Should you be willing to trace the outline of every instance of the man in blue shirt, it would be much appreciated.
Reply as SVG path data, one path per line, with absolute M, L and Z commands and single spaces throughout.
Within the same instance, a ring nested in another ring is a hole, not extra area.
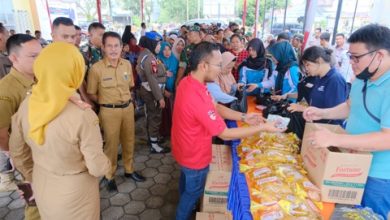
M 352 34 L 348 41 L 350 44 L 349 52 L 352 68 L 357 78 L 352 85 L 350 96 L 348 101 L 333 108 L 322 109 L 311 107 L 305 110 L 304 115 L 305 119 L 309 121 L 323 119 L 342 119 L 347 118 L 347 125 L 346 130 L 349 134 L 336 134 L 324 129 L 313 132 L 309 135 L 309 139 L 313 147 L 341 146 L 350 149 L 372 152 L 373 158 L 362 201 L 362 206 L 368 206 L 381 215 L 386 219 L 390 211 L 390 95 L 390 29 L 384 26 L 373 24 L 362 27 Z

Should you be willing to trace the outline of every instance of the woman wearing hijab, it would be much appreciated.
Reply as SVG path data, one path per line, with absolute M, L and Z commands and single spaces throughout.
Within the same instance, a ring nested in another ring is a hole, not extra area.
M 143 49 L 138 59 L 136 69 L 141 81 L 140 96 L 144 100 L 146 108 L 146 117 L 147 115 L 146 124 L 147 132 L 150 145 L 150 149 L 151 153 L 169 153 L 171 149 L 159 145 L 159 134 L 162 118 L 162 109 L 164 109 L 166 105 L 164 98 L 164 94 L 166 79 L 166 70 L 163 63 L 157 60 L 156 55 L 160 52 L 161 46 L 160 42 L 163 38 L 156 32 L 147 32 L 140 40 L 140 45 Z
M 236 58 L 231 52 L 225 52 L 223 53 L 222 54 L 222 69 L 221 73 L 218 74 L 217 79 L 215 82 L 219 85 L 222 91 L 227 94 L 234 95 L 236 91 L 236 81 L 232 73 L 231 73 L 233 68 L 235 64 Z
M 165 137 L 169 136 L 170 134 L 172 119 L 173 104 L 174 98 L 175 84 L 178 67 L 178 61 L 172 53 L 171 46 L 168 42 L 162 42 L 160 51 L 156 57 L 164 64 L 166 70 L 166 74 L 167 78 L 166 81 L 164 94 L 166 107 L 162 111 L 162 124 L 160 130 L 160 134 Z
M 99 219 L 100 213 L 100 203 L 98 177 L 106 174 L 110 169 L 110 162 L 103 152 L 102 142 L 97 115 L 86 104 L 81 101 L 80 97 L 76 92 L 84 79 L 85 67 L 84 59 L 76 47 L 68 43 L 56 42 L 44 48 L 34 63 L 34 72 L 38 83 L 32 89 L 32 94 L 25 99 L 12 120 L 12 131 L 10 139 L 10 152 L 16 167 L 26 179 L 32 181 L 32 187 L 37 205 L 42 219 Z
M 180 56 L 182 52 L 185 47 L 185 40 L 183 38 L 179 37 L 177 37 L 174 42 L 172 49 L 172 52 L 175 57 L 178 61 L 180 60 Z
M 277 74 L 274 87 L 275 89 L 275 93 L 283 96 L 287 96 L 290 94 L 296 93 L 300 77 L 299 68 L 295 54 L 294 50 L 290 43 L 286 41 L 281 41 L 271 46 L 268 50 L 277 66 L 276 67 Z M 295 102 L 296 98 L 290 98 L 289 101 Z
M 273 68 L 272 61 L 265 57 L 265 49 L 263 44 L 261 40 L 257 38 L 250 40 L 247 49 L 249 53 L 249 57 L 241 63 L 241 64 L 238 68 L 239 72 L 239 76 L 238 85 L 239 89 L 246 89 L 249 95 L 255 95 L 259 94 L 261 90 L 267 90 L 272 88 L 273 83 L 272 76 L 273 72 Z

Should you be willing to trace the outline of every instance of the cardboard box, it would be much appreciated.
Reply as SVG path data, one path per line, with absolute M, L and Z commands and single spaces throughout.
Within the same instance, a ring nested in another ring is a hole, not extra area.
M 214 213 L 197 212 L 196 215 L 196 220 L 231 220 L 232 218 L 230 214 Z
M 322 201 L 345 204 L 360 204 L 363 195 L 364 189 L 372 159 L 371 153 L 365 152 L 353 152 L 349 150 L 334 147 L 322 148 L 313 148 L 308 138 L 309 133 L 316 130 L 320 127 L 323 127 L 337 133 L 346 133 L 340 126 L 325 124 L 320 124 L 306 123 L 304 135 L 302 142 L 301 155 L 303 159 L 304 165 L 308 172 L 310 179 L 321 189 Z
M 231 150 L 229 146 L 223 145 L 212 145 L 212 160 L 210 164 L 210 171 L 226 171 L 231 172 L 232 170 L 232 159 Z
M 227 196 L 229 189 L 231 176 L 231 172 L 219 171 L 210 171 L 207 177 L 204 194 L 201 205 L 201 212 L 208 212 L 227 213 L 227 201 L 228 197 Z

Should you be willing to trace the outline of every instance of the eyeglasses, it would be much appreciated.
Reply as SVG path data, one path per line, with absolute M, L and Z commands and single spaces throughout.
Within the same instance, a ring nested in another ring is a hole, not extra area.
M 361 58 L 367 55 L 377 51 L 378 50 L 374 50 L 370 51 L 366 53 L 359 55 L 356 56 L 351 54 L 350 52 L 347 52 L 348 57 L 355 63 L 359 63 L 360 58 Z
M 206 63 L 211 65 L 214 66 L 215 66 L 222 69 L 222 63 L 216 64 L 211 63 L 207 62 Z

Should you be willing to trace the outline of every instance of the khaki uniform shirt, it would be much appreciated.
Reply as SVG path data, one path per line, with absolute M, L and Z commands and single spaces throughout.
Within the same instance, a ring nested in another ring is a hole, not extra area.
M 130 62 L 124 59 L 120 59 L 118 63 L 117 67 L 112 66 L 107 59 L 103 59 L 94 64 L 89 71 L 87 83 L 88 83 L 87 90 L 87 94 L 97 95 L 99 104 L 119 104 L 127 102 L 131 99 L 131 95 L 130 90 L 134 85 L 132 69 Z
M 12 66 L 12 64 L 8 57 L 1 53 L 0 54 L 0 79 L 2 79 L 6 74 L 7 76 L 7 72 L 8 74 Z
M 61 113 L 47 125 L 45 135 L 45 141 L 43 145 L 38 145 L 28 137 L 29 126 L 28 117 L 28 106 L 29 96 L 22 103 L 18 111 L 12 118 L 12 132 L 10 138 L 10 154 L 13 159 L 15 167 L 18 169 L 26 180 L 31 182 L 32 176 L 33 165 L 37 165 L 50 173 L 61 176 L 78 174 L 86 172 L 96 177 L 102 176 L 109 172 L 111 167 L 110 162 L 103 152 L 102 140 L 100 132 L 98 116 L 90 109 L 82 109 L 73 103 L 69 101 Z
M 165 86 L 166 78 L 166 70 L 164 65 L 161 61 L 156 59 L 156 58 L 148 49 L 144 49 L 141 53 L 138 58 L 136 69 L 142 83 L 148 82 L 148 91 L 151 91 L 156 101 L 163 99 L 163 90 L 162 86 Z
M 31 90 L 34 81 L 27 78 L 19 72 L 16 69 L 12 68 L 9 74 L 0 80 L 0 128 L 10 127 L 11 122 L 11 118 L 17 111 L 20 105 L 27 95 Z

